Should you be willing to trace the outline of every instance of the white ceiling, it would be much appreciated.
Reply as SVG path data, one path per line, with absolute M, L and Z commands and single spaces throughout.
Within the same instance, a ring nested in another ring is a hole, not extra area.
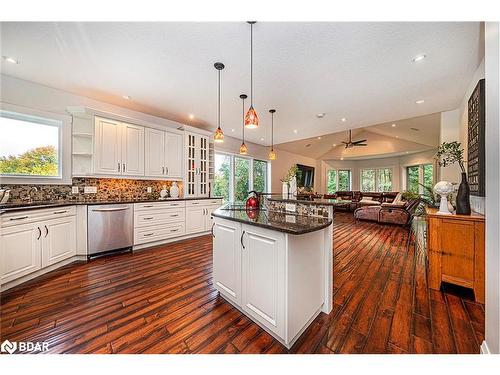
M 359 128 L 352 131 L 352 140 L 366 139 L 368 147 L 358 147 L 346 150 L 341 142 L 348 140 L 348 132 L 345 131 L 279 144 L 277 148 L 315 159 L 338 159 L 342 157 L 346 160 L 351 159 L 387 157 L 436 148 L 439 144 L 440 130 L 440 113 L 437 113 L 398 121 L 378 124 L 363 128 Z
M 261 22 L 254 26 L 254 105 L 262 123 L 259 129 L 246 132 L 248 139 L 259 144 L 270 144 L 270 108 L 276 108 L 275 127 L 275 142 L 279 143 L 443 111 L 457 107 L 481 58 L 480 23 L 281 23 Z M 241 93 L 249 93 L 249 27 L 245 22 L 235 23 L 1 23 L 1 55 L 15 57 L 21 62 L 15 66 L 2 59 L 2 73 L 133 109 L 214 130 L 216 126 L 216 71 L 212 64 L 219 60 L 226 65 L 223 75 L 223 129 L 228 135 L 239 136 L 241 129 Z M 419 63 L 412 62 L 413 57 L 423 53 L 428 57 Z M 316 118 L 315 113 L 327 113 L 323 119 Z M 130 95 L 132 100 L 124 100 L 121 95 Z M 424 99 L 425 103 L 416 105 L 417 99 Z M 188 114 L 195 114 L 195 120 L 189 120 Z M 339 121 L 346 116 L 347 122 Z

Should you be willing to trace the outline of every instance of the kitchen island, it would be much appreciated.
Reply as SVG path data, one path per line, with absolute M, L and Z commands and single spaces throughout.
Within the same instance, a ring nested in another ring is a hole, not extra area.
M 213 212 L 214 224 L 212 229 L 213 241 L 213 275 L 215 288 L 219 291 L 221 296 L 272 335 L 289 349 L 311 323 L 321 312 L 328 313 L 332 310 L 332 251 L 333 217 L 328 210 L 315 215 L 311 214 L 306 215 L 288 211 L 273 204 L 261 210 L 247 211 L 243 208 L 226 205 Z

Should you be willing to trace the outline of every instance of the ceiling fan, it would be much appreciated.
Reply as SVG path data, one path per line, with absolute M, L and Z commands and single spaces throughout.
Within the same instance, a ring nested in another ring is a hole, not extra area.
M 345 144 L 345 148 L 351 148 L 357 146 L 367 146 L 367 144 L 363 142 L 367 142 L 366 138 L 365 140 L 354 141 L 353 143 L 351 135 L 351 130 L 349 130 L 349 137 L 348 142 L 344 142 L 342 141 L 343 144 Z

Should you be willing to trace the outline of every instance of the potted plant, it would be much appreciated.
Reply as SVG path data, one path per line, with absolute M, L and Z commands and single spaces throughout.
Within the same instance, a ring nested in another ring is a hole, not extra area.
M 461 182 L 459 186 L 456 201 L 456 214 L 469 215 L 471 214 L 470 201 L 470 190 L 465 169 L 465 163 L 463 154 L 464 152 L 459 142 L 455 141 L 453 142 L 443 142 L 439 147 L 436 156 L 439 166 L 444 167 L 457 163 L 459 164 L 461 171 Z

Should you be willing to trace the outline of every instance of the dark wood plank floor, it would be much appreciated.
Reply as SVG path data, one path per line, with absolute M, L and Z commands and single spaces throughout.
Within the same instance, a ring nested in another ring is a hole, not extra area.
M 336 214 L 334 234 L 334 309 L 330 315 L 321 314 L 289 352 L 269 335 L 218 296 L 212 285 L 212 258 L 211 237 L 205 236 L 140 252 L 98 259 L 85 264 L 74 264 L 3 293 L 1 297 L 1 340 L 49 342 L 52 353 L 361 353 L 478 353 L 484 334 L 484 307 L 452 291 L 444 293 L 427 289 L 425 252 L 415 245 L 408 231 L 399 227 L 364 222 L 356 223 L 349 214 Z

